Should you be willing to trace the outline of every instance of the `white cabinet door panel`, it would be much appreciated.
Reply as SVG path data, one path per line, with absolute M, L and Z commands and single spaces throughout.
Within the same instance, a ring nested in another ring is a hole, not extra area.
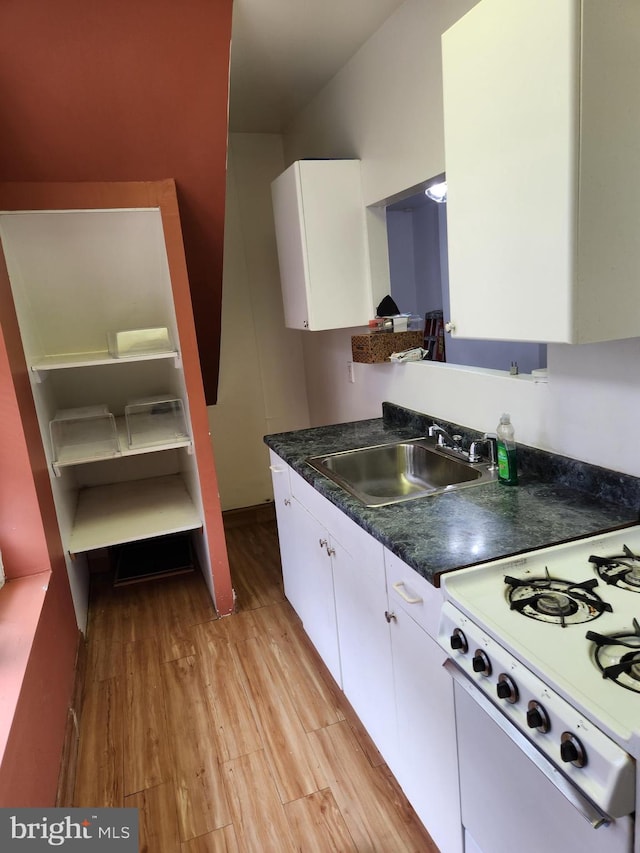
M 383 546 L 355 525 L 351 539 L 343 545 L 332 539 L 334 550 L 334 578 L 343 685 L 343 689 L 352 706 L 382 754 L 387 760 L 394 750 L 396 729 L 389 624 L 385 615 L 388 611 L 383 554 Z
M 328 534 L 323 525 L 294 498 L 291 505 L 293 552 L 295 556 L 295 564 L 291 570 L 297 574 L 295 585 L 297 604 L 292 603 L 301 619 L 306 632 L 337 683 L 342 684 L 336 620 L 332 562 L 328 549 L 330 545 Z
M 391 769 L 419 817 L 440 849 L 449 853 L 462 853 L 462 831 L 460 815 L 456 739 L 452 680 L 442 666 L 447 657 L 442 649 L 403 610 L 396 610 L 396 619 L 391 626 L 395 691 L 398 725 L 397 751 Z

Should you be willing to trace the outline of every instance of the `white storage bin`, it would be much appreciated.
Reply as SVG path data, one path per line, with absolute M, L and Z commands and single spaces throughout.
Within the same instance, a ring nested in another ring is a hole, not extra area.
M 164 327 L 123 330 L 108 333 L 108 340 L 109 352 L 113 357 L 122 358 L 173 351 L 174 349 L 168 329 Z
M 70 464 L 85 460 L 118 456 L 120 452 L 115 420 L 105 404 L 94 406 L 59 410 L 50 422 L 50 432 L 55 464 Z
M 132 401 L 125 406 L 125 416 L 129 448 L 133 449 L 148 446 L 178 442 L 183 442 L 189 439 L 182 400 L 171 396 L 155 396 Z

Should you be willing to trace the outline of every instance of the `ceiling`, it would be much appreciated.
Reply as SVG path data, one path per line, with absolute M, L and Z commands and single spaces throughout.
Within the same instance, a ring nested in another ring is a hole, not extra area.
M 346 63 L 404 0 L 285 0 L 234 0 L 230 72 L 229 130 L 233 132 L 280 133 L 296 113 L 310 101 Z

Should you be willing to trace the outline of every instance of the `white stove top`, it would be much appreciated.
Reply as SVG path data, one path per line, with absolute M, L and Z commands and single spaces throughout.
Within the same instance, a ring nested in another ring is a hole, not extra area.
M 584 636 L 590 630 L 602 635 L 622 632 L 633 633 L 633 619 L 640 621 L 640 593 L 612 586 L 599 578 L 595 566 L 588 560 L 591 555 L 606 557 L 623 553 L 623 545 L 640 555 L 640 525 L 537 551 L 521 557 L 507 559 L 443 575 L 442 582 L 444 597 L 580 712 L 635 756 L 640 759 L 640 692 L 634 692 L 604 678 L 594 659 L 594 644 Z M 544 577 L 546 568 L 552 577 L 579 583 L 598 578 L 598 585 L 592 590 L 613 608 L 611 612 L 604 612 L 593 620 L 564 626 L 538 621 L 510 608 L 505 574 L 522 580 Z

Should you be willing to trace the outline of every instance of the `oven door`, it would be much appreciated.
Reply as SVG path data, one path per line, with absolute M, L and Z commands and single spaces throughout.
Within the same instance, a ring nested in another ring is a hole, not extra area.
M 553 766 L 450 660 L 444 664 L 454 680 L 455 706 L 460 776 L 462 821 L 465 833 L 465 850 L 469 853 L 537 853 L 575 850 L 581 853 L 632 853 L 634 823 L 630 816 L 612 820 L 600 811 Z

